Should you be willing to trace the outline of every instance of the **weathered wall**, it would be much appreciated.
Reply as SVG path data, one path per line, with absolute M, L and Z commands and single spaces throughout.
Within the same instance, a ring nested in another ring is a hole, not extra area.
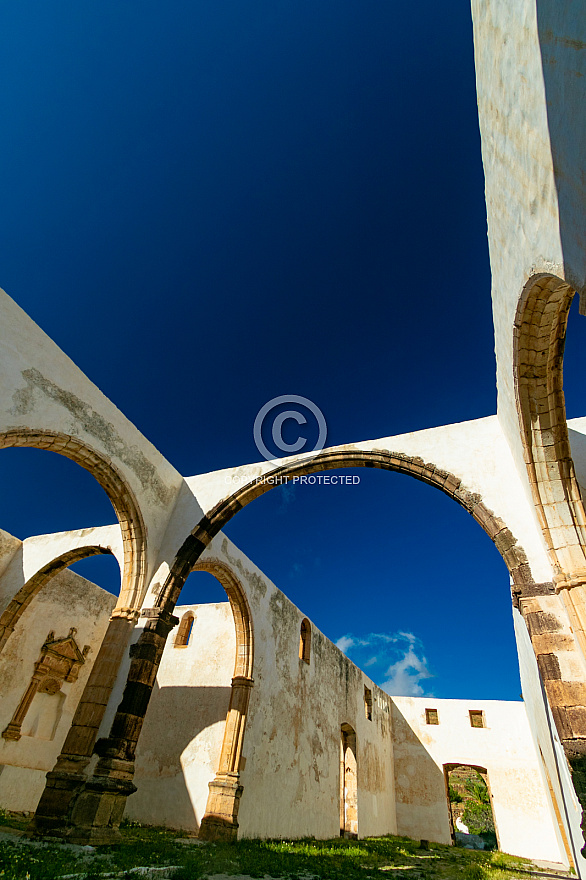
M 340 744 L 342 723 L 350 724 L 357 733 L 358 777 L 358 826 L 360 835 L 393 833 L 395 829 L 390 708 L 390 700 L 313 625 L 310 664 L 299 659 L 300 626 L 304 616 L 225 536 L 219 534 L 203 557 L 226 563 L 240 580 L 250 607 L 254 631 L 254 677 L 244 741 L 240 780 L 244 788 L 238 817 L 240 836 L 329 838 L 340 833 Z M 141 791 L 128 799 L 127 815 L 157 821 L 170 814 L 166 806 L 147 804 L 156 775 L 164 784 L 155 791 L 174 792 L 179 802 L 180 827 L 197 827 L 207 795 L 207 784 L 216 769 L 234 662 L 234 626 L 226 606 L 198 606 L 192 644 L 186 649 L 173 648 L 170 635 L 140 744 L 137 782 Z M 161 711 L 177 688 L 180 704 L 183 682 L 192 681 L 197 689 L 208 681 L 219 693 L 204 696 L 206 709 L 201 717 L 199 709 L 187 718 L 178 704 L 175 715 Z M 156 752 L 163 726 L 177 739 L 164 753 L 174 757 L 160 761 Z M 373 719 L 367 721 L 364 704 L 364 685 L 373 691 Z M 218 646 L 228 643 L 228 630 L 231 640 L 221 657 Z M 204 722 L 213 726 L 204 732 L 201 726 Z
M 71 571 L 67 570 L 56 575 L 43 589 L 23 614 L 0 656 L 0 732 L 6 728 L 30 681 L 43 644 L 52 629 L 57 638 L 66 637 L 71 627 L 78 629 L 75 638 L 80 648 L 89 645 L 91 649 L 76 681 L 63 684 L 60 693 L 47 699 L 58 702 L 58 707 L 33 702 L 23 726 L 23 734 L 38 711 L 47 711 L 59 719 L 50 739 L 24 734 L 18 742 L 0 738 L 0 806 L 7 809 L 34 811 L 45 784 L 45 773 L 53 767 L 70 726 L 72 718 L 108 624 L 111 612 L 116 603 L 116 597 Z
M 229 701 L 235 651 L 235 630 L 230 604 L 226 603 L 176 607 L 176 614 L 180 618 L 190 610 L 194 615 L 193 629 L 187 646 L 175 646 L 176 629 L 168 638 L 157 676 L 157 683 L 150 701 L 137 751 L 135 781 L 139 791 L 128 800 L 126 814 L 130 818 L 146 824 L 160 824 L 197 831 L 205 811 L 209 784 L 217 770 Z
M 240 773 L 243 791 L 239 815 L 239 836 L 335 838 L 340 831 L 340 736 L 342 724 L 349 724 L 357 733 L 358 831 L 360 836 L 394 833 L 449 842 L 449 823 L 442 766 L 446 763 L 470 763 L 488 768 L 501 849 L 517 854 L 556 861 L 564 860 L 563 841 L 549 810 L 545 771 L 542 779 L 523 704 L 390 697 L 381 691 L 312 624 L 310 664 L 299 659 L 299 634 L 304 615 L 223 535 L 217 536 L 203 557 L 226 564 L 241 583 L 252 616 L 254 635 L 254 686 L 251 693 Z M 195 620 L 188 646 L 175 647 L 176 630 L 168 639 L 139 743 L 135 780 L 139 791 L 128 800 L 126 815 L 139 821 L 197 830 L 207 807 L 208 785 L 217 771 L 235 661 L 236 639 L 232 613 L 229 603 L 192 606 Z M 34 810 L 44 784 L 44 775 L 54 764 L 116 599 L 72 572 L 63 571 L 48 582 L 20 619 L 0 658 L 1 693 L 0 728 L 6 727 L 26 688 L 41 647 L 51 628 L 60 637 L 75 625 L 79 647 L 93 647 L 76 683 L 63 686 L 60 720 L 51 740 L 25 734 L 17 743 L 0 739 L 0 805 L 11 809 Z M 471 729 L 468 714 L 470 708 L 485 709 L 487 729 Z M 425 724 L 425 707 L 439 709 L 439 727 Z M 372 721 L 365 716 L 364 685 L 373 691 Z M 111 702 L 110 714 L 119 701 L 125 675 L 124 667 Z M 539 716 L 534 724 L 540 738 L 548 739 Z M 538 672 L 531 670 L 528 688 L 534 690 Z M 574 833 L 579 834 L 578 810 L 573 817 Z M 189 609 L 183 605 L 175 610 L 180 619 Z M 8 542 L 12 555 L 21 542 Z M 562 783 L 569 798 L 568 778 Z M 135 642 L 142 625 L 132 634 Z
M 443 843 L 450 843 L 449 817 L 444 778 L 443 765 L 454 763 L 470 764 L 486 767 L 500 849 L 511 854 L 562 863 L 565 858 L 555 834 L 549 804 L 523 703 L 468 700 L 440 700 L 433 698 L 393 697 L 394 754 L 398 833 L 415 838 L 424 837 Z M 484 711 L 486 728 L 471 728 L 469 709 Z M 426 724 L 425 708 L 437 708 L 439 716 L 439 725 Z
M 239 814 L 240 836 L 285 837 L 314 836 L 318 838 L 336 837 L 340 830 L 340 752 L 341 724 L 348 723 L 356 730 L 358 771 L 358 829 L 360 836 L 394 833 L 395 827 L 394 805 L 391 794 L 393 778 L 389 697 L 381 691 L 312 624 L 311 663 L 299 659 L 299 638 L 303 615 L 250 560 L 225 538 L 218 536 L 209 552 L 227 562 L 237 574 L 245 590 L 253 618 L 255 643 L 254 678 L 243 750 L 245 765 L 240 775 L 244 787 Z M 367 721 L 364 706 L 364 685 L 373 691 L 373 720 Z

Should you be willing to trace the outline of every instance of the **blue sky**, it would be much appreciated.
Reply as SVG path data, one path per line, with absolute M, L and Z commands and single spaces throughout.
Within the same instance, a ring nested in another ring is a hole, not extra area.
M 188 475 L 258 460 L 251 427 L 262 404 L 281 394 L 302 394 L 321 407 L 331 445 L 486 416 L 496 411 L 489 266 L 469 8 L 466 2 L 398 4 L 372 0 L 161 2 L 24 2 L 1 7 L 0 95 L 2 118 L 0 283 L 182 473 Z M 311 486 L 275 490 L 239 514 L 225 531 L 311 618 L 382 685 L 442 697 L 519 698 L 506 569 L 491 542 L 465 512 L 441 493 L 397 474 L 358 471 L 360 484 L 339 489 Z M 82 469 L 54 455 L 30 450 L 4 450 L 0 459 L 4 528 L 19 536 L 112 522 L 112 511 L 104 494 Z M 586 412 L 580 380 L 578 322 L 572 313 L 566 356 L 566 391 L 570 416 Z M 190 577 L 181 602 L 221 598 L 208 575 Z M 80 568 L 108 589 L 117 588 L 112 560 L 101 557 Z

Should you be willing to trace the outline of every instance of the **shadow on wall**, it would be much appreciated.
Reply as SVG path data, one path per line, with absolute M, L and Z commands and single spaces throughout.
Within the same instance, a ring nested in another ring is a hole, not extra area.
M 209 782 L 214 778 L 218 766 L 231 691 L 231 687 L 160 687 L 156 685 L 151 698 L 137 750 L 135 781 L 138 791 L 127 800 L 126 817 L 144 823 L 163 824 L 176 828 L 197 831 L 206 806 Z
M 393 745 L 396 800 L 397 834 L 417 839 L 421 837 L 421 829 L 426 828 L 426 836 L 429 840 L 446 844 L 451 844 L 450 822 L 444 773 L 436 764 L 397 706 L 391 701 L 392 711 Z
M 551 0 L 537 0 L 537 17 L 555 181 L 559 201 L 560 231 L 567 281 L 580 291 L 586 280 L 586 254 L 582 239 L 584 207 L 586 203 L 586 179 L 583 173 L 586 162 L 586 115 L 583 111 L 586 101 L 586 20 L 584 0 L 575 0 L 571 3 L 558 3 Z
M 586 435 L 568 427 L 568 432 L 572 457 L 576 473 L 576 477 L 581 491 L 583 501 L 586 503 Z

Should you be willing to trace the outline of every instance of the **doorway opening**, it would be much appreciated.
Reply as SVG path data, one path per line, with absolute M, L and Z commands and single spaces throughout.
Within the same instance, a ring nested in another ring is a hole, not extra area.
M 350 725 L 344 723 L 341 727 L 340 793 L 340 836 L 352 839 L 358 839 L 357 780 L 356 733 Z
M 499 848 L 491 796 L 486 768 L 469 765 L 446 764 L 444 768 L 450 821 L 450 827 L 453 844 L 474 849 L 495 850 Z

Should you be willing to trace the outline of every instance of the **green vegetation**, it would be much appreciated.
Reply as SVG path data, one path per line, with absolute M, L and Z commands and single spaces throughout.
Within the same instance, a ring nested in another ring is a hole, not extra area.
M 461 766 L 451 771 L 448 790 L 454 824 L 457 818 L 461 818 L 471 834 L 483 837 L 486 849 L 496 849 L 497 841 L 489 792 L 485 779 L 474 767 Z
M 141 875 L 124 873 L 138 866 L 175 866 L 174 870 L 157 874 L 163 880 L 196 880 L 208 875 L 223 874 L 232 876 L 305 878 L 314 877 L 326 880 L 360 880 L 391 877 L 436 880 L 507 880 L 528 875 L 515 872 L 517 868 L 528 870 L 530 863 L 498 853 L 475 852 L 452 847 L 430 844 L 430 849 L 420 849 L 418 841 L 392 836 L 354 840 L 336 839 L 324 842 L 312 839 L 288 841 L 243 840 L 236 843 L 217 843 L 199 844 L 190 838 L 177 839 L 180 832 L 129 824 L 122 829 L 122 841 L 119 845 L 99 848 L 90 854 L 80 848 L 28 841 L 24 838 L 8 840 L 0 837 L 0 879 L 5 880 L 56 880 L 64 875 L 78 875 L 86 880 L 95 880 L 103 874 L 114 872 L 114 876 L 137 878 Z

